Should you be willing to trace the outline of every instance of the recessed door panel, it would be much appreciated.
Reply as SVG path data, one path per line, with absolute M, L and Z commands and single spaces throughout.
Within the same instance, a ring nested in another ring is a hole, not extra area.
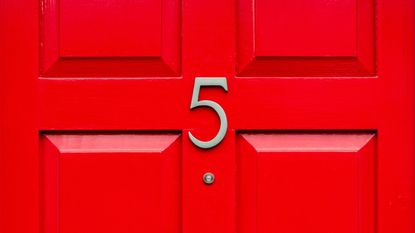
M 126 77 L 149 76 L 177 76 L 180 70 L 179 63 L 180 44 L 179 40 L 180 30 L 180 4 L 178 0 L 149 0 L 135 1 L 123 0 L 117 1 L 41 0 L 41 36 L 40 41 L 41 55 L 40 74 L 45 77 Z
M 333 232 L 342 233 L 374 233 L 375 225 L 376 178 L 375 169 L 375 136 L 371 134 L 247 134 L 239 135 L 238 141 L 239 151 L 238 203 L 240 207 L 239 218 L 241 233 L 267 233 L 276 232 L 299 233 L 329 233 Z
M 239 0 L 238 36 L 238 76 L 372 76 L 375 72 L 375 63 L 374 59 L 375 45 L 375 4 L 373 0 L 343 0 L 337 1 L 311 0 Z
M 103 1 L 59 0 L 59 5 L 60 19 L 59 23 L 60 29 L 60 55 L 68 57 L 85 57 L 118 56 L 122 57 L 135 56 L 160 56 L 161 52 L 161 26 L 162 14 L 161 9 L 162 0 L 154 1 L 155 0 L 135 1 L 124 0 L 101 2 Z M 122 43 L 113 43 L 116 41 L 124 42 Z
M 180 157 L 180 140 L 178 135 L 132 134 L 115 135 L 107 134 L 46 134 L 41 137 L 42 179 L 41 193 L 42 203 L 42 233 L 104 232 L 128 233 L 133 232 L 148 232 L 179 233 L 180 225 Z
M 267 0 L 256 0 L 255 16 L 256 34 L 256 54 L 259 56 L 267 56 L 271 55 L 284 56 L 304 56 L 308 57 L 339 56 L 349 57 L 356 56 L 357 42 L 357 4 L 358 0 L 345 0 L 328 2 L 324 0 L 281 0 L 277 1 Z

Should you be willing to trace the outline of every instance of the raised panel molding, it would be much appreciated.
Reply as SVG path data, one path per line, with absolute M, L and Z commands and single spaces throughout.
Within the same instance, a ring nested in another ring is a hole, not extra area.
M 41 233 L 98 232 L 115 232 L 119 233 L 138 232 L 180 233 L 180 193 L 181 185 L 180 174 L 181 148 L 179 135 L 169 134 L 43 134 L 41 138 Z
M 376 215 L 376 137 L 371 133 L 279 133 L 269 133 L 267 134 L 244 134 L 238 135 L 238 220 L 240 233 L 302 232 L 375 233 Z
M 279 1 L 265 0 L 238 0 L 238 54 L 237 75 L 255 77 L 268 76 L 272 77 L 291 76 L 372 76 L 376 75 L 375 58 L 375 0 L 346 0 L 336 1 L 314 0 L 283 0 Z
M 131 1 L 125 0 L 104 2 L 89 0 L 41 0 L 40 75 L 44 77 L 148 77 L 178 76 L 180 72 L 180 2 L 176 0 L 157 0 Z

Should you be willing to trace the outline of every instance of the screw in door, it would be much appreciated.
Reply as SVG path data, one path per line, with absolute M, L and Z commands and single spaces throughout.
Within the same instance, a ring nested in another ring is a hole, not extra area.
M 210 185 L 214 182 L 215 178 L 215 175 L 214 174 L 210 172 L 206 172 L 203 176 L 203 181 L 206 185 Z

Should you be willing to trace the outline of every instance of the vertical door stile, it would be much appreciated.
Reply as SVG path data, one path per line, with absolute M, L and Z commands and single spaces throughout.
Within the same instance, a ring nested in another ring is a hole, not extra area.
M 188 98 L 187 107 L 188 113 L 183 132 L 183 150 L 182 179 L 183 183 L 182 216 L 183 233 L 191 233 L 196 232 L 201 233 L 218 232 L 236 233 L 235 196 L 236 181 L 235 132 L 232 128 L 233 123 L 229 116 L 231 110 L 229 100 L 232 90 L 232 83 L 235 73 L 235 14 L 236 0 L 225 1 L 219 0 L 205 1 L 182 0 L 183 76 L 186 84 L 185 94 Z M 194 82 L 197 77 L 219 78 L 226 77 L 229 89 L 226 93 L 222 87 L 211 87 L 201 88 L 199 100 L 212 100 L 222 106 L 228 117 L 228 129 L 224 138 L 216 147 L 209 149 L 200 149 L 191 142 L 187 133 L 191 132 L 196 138 L 205 141 L 212 139 L 219 130 L 219 117 L 211 108 L 201 107 L 190 110 L 190 103 Z M 203 175 L 208 172 L 214 173 L 215 181 L 209 185 L 204 183 Z

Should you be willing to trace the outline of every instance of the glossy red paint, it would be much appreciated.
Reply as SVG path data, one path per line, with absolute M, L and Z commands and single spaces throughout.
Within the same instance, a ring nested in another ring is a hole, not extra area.
M 140 232 L 144 229 L 150 229 L 156 232 L 179 232 L 180 222 L 180 199 L 179 195 L 180 183 L 180 141 L 178 135 L 156 135 L 152 134 L 142 135 L 129 134 L 119 135 L 76 135 L 72 134 L 56 135 L 42 135 L 41 158 L 42 165 L 41 180 L 43 197 L 41 199 L 42 208 L 41 231 L 46 232 L 126 232 Z
M 106 1 L 32 0 L 19 1 L 1 0 L 0 5 L 0 183 L 0 233 L 108 232 L 259 233 L 275 232 L 324 233 L 415 233 L 415 100 L 415 0 L 343 0 L 339 1 L 307 0 L 181 0 Z M 202 88 L 200 99 L 214 100 L 224 108 L 229 122 L 227 134 L 219 146 L 209 150 L 198 149 L 189 141 L 188 132 L 203 140 L 212 138 L 220 125 L 216 114 L 208 108 L 189 110 L 195 77 L 227 77 L 229 91 L 225 92 L 220 88 Z M 202 182 L 203 173 L 215 173 L 216 181 L 209 187 Z

